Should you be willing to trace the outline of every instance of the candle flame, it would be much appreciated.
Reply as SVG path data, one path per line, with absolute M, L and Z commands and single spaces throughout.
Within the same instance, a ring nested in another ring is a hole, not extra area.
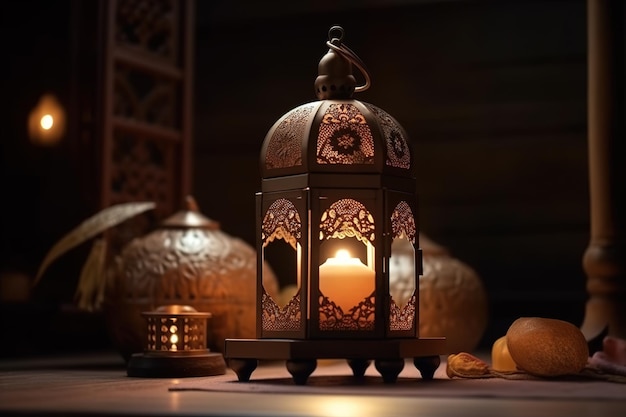
M 46 114 L 41 117 L 40 122 L 40 126 L 45 130 L 49 130 L 53 127 L 54 123 L 54 119 L 52 115 L 48 114 Z
M 339 249 L 341 250 L 338 250 L 335 257 L 337 258 L 335 259 L 346 260 L 347 260 L 351 258 L 350 252 L 348 250 L 344 249 Z

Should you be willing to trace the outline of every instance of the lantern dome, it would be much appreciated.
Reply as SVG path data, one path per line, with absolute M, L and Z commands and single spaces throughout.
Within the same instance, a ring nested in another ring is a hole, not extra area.
M 315 181 L 316 174 L 342 173 L 387 175 L 414 179 L 414 167 L 408 135 L 396 119 L 377 106 L 353 99 L 353 93 L 369 88 L 369 76 L 364 65 L 356 55 L 342 43 L 343 31 L 340 27 L 333 27 L 329 32 L 328 51 L 319 63 L 315 89 L 318 100 L 301 105 L 283 115 L 267 133 L 262 147 L 260 164 L 262 179 L 267 179 L 304 174 L 312 174 L 301 178 L 305 186 Z M 366 82 L 365 86 L 357 86 L 352 71 L 353 64 L 365 75 Z M 345 186 L 357 186 L 363 180 L 355 178 L 355 184 L 350 183 Z

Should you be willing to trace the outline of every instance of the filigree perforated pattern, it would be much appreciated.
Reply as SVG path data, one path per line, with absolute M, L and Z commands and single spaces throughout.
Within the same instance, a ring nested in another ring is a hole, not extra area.
M 367 123 L 365 118 L 354 105 L 345 103 L 330 105 L 324 115 L 320 124 L 317 142 L 317 164 L 374 164 L 374 143 L 370 128 Z
M 285 307 L 281 309 L 267 292 L 263 288 L 262 301 L 262 329 L 268 331 L 296 331 L 300 329 L 301 325 L 301 318 L 300 299 L 299 292 L 293 297 Z
M 320 240 L 325 240 L 333 238 L 337 238 L 342 239 L 348 237 L 353 237 L 362 242 L 373 242 L 375 239 L 375 229 L 374 218 L 363 204 L 353 199 L 342 199 L 333 203 L 328 209 L 324 211 L 321 217 L 320 228 Z
M 302 165 L 302 143 L 308 120 L 315 106 L 310 104 L 298 107 L 287 114 L 274 131 L 269 141 L 265 157 L 265 161 L 266 169 L 284 168 L 298 166 Z
M 404 136 L 396 120 L 383 110 L 369 103 L 363 103 L 371 111 L 377 115 L 384 134 L 387 150 L 386 165 L 398 168 L 410 169 L 411 165 L 411 155 L 407 140 Z
M 297 249 L 297 242 L 301 239 L 302 225 L 298 212 L 293 203 L 286 199 L 278 199 L 270 205 L 264 217 L 262 224 L 262 236 L 263 248 L 276 239 L 284 239 L 292 248 Z
M 391 220 L 392 230 L 394 239 L 400 237 L 403 233 L 411 243 L 416 244 L 416 226 L 414 216 L 407 202 L 401 201 L 395 208 L 392 213 Z
M 338 306 L 327 297 L 321 296 L 319 301 L 319 322 L 320 330 L 325 331 L 344 331 L 348 330 L 369 331 L 374 330 L 375 324 L 375 294 L 373 293 L 346 313 Z
M 390 305 L 390 317 L 389 330 L 396 331 L 411 330 L 414 324 L 416 305 L 416 296 L 414 294 L 403 308 L 400 308 L 392 298 Z
M 147 349 L 153 351 L 167 351 L 171 352 L 184 351 L 202 350 L 206 349 L 206 340 L 205 336 L 206 328 L 206 319 L 195 318 L 169 317 L 147 317 L 148 327 L 148 332 Z
M 176 52 L 178 38 L 176 34 L 177 10 L 179 6 L 175 0 L 125 0 L 117 3 L 116 12 L 115 40 L 120 44 L 138 48 L 174 62 L 177 58 Z
M 153 201 L 157 203 L 159 216 L 175 211 L 174 184 L 176 180 L 175 162 L 178 150 L 175 144 L 164 141 L 159 141 L 120 131 L 115 131 L 112 143 L 113 149 L 111 164 L 111 170 L 110 187 L 112 204 L 130 201 Z
M 179 83 L 156 73 L 151 73 L 124 65 L 116 65 L 115 72 L 113 112 L 116 116 L 120 116 L 129 120 L 140 121 L 159 126 L 175 129 L 180 128 L 180 117 L 178 117 L 179 106 L 178 105 L 181 92 Z

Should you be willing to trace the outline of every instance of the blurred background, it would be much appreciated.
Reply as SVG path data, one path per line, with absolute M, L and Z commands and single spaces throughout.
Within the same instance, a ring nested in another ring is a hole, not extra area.
M 29 289 L 35 273 L 50 245 L 88 216 L 128 195 L 161 202 L 158 213 L 164 217 L 179 209 L 182 194 L 193 193 L 204 215 L 220 222 L 223 231 L 255 245 L 254 195 L 260 188 L 258 159 L 264 135 L 278 118 L 296 106 L 315 100 L 313 85 L 330 26 L 340 24 L 346 31 L 345 43 L 364 60 L 372 77 L 372 88 L 356 97 L 384 109 L 402 124 L 414 144 L 422 232 L 476 270 L 485 285 L 489 302 L 489 323 L 480 345 L 487 348 L 519 316 L 546 316 L 581 324 L 586 296 L 582 256 L 589 239 L 586 121 L 586 8 L 584 0 L 487 1 L 483 0 L 254 1 L 250 0 L 172 1 L 122 1 L 121 16 L 129 25 L 147 13 L 180 13 L 173 51 L 159 49 L 159 16 L 143 29 L 157 32 L 149 45 L 169 63 L 161 69 L 141 62 L 141 55 L 118 54 L 110 44 L 110 1 L 26 0 L 6 3 L 0 19 L 5 52 L 3 88 L 5 107 L 1 117 L 0 164 L 1 209 L 0 218 L 0 303 L 3 327 L 14 336 L 10 344 L 4 336 L 0 354 L 15 355 L 107 347 L 109 343 L 100 314 L 75 311 L 72 300 L 80 268 L 89 248 L 80 246 L 54 264 L 37 287 Z M 114 149 L 103 147 L 108 133 L 121 131 L 138 132 L 142 129 L 121 120 L 129 99 L 105 92 L 110 70 L 138 91 L 152 91 L 171 77 L 173 84 L 152 101 L 143 121 L 164 128 L 155 136 L 188 140 L 188 146 L 172 141 L 155 151 L 160 164 L 184 173 L 178 176 L 140 175 L 124 167 L 123 134 Z M 44 94 L 51 94 L 65 112 L 66 126 L 60 138 L 47 141 L 29 132 L 28 121 Z M 136 67 L 162 75 L 151 78 L 137 75 Z M 112 151 L 112 164 L 102 163 L 106 150 Z M 118 114 L 103 116 L 109 103 Z M 132 41 L 131 32 L 114 35 Z

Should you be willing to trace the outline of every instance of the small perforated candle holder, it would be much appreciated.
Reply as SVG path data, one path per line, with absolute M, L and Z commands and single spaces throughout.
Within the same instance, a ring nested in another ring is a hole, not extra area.
M 257 194 L 257 339 L 226 339 L 225 356 L 240 381 L 248 381 L 259 359 L 286 360 L 287 369 L 297 384 L 304 384 L 316 367 L 317 359 L 346 359 L 356 377 L 362 376 L 372 361 L 386 382 L 394 382 L 410 357 L 424 379 L 432 378 L 445 350 L 445 337 L 418 338 L 419 277 L 423 264 L 418 240 L 415 166 L 407 134 L 395 119 L 376 106 L 353 99 L 353 93 L 369 88 L 370 78 L 363 62 L 343 42 L 344 30 L 336 25 L 329 30 L 328 51 L 319 63 L 315 89 L 319 100 L 296 107 L 278 120 L 266 135 L 262 148 L 260 161 L 262 177 L 261 192 Z M 269 263 L 291 296 L 274 299 L 263 285 L 263 262 Z M 354 64 L 365 78 L 365 84 L 358 87 L 351 71 Z M 401 286 L 403 290 L 390 294 L 390 288 Z
M 147 339 L 144 352 L 133 354 L 130 359 L 127 370 L 128 376 L 137 377 L 167 377 L 171 378 L 218 375 L 225 373 L 226 365 L 223 356 L 219 353 L 210 352 L 207 348 L 207 320 L 211 317 L 210 313 L 198 312 L 193 307 L 177 305 L 161 306 L 154 311 L 141 313 L 147 323 Z

